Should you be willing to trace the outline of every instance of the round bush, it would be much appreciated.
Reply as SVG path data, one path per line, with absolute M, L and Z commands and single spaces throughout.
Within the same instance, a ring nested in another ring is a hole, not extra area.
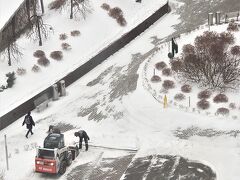
M 236 104 L 234 103 L 230 103 L 229 106 L 230 109 L 236 109 Z
M 179 58 L 175 58 L 171 60 L 170 59 L 170 63 L 172 71 L 177 72 L 181 69 L 183 63 L 181 62 Z
M 18 68 L 16 72 L 17 74 L 21 76 L 22 75 L 26 74 L 26 69 L 22 68 Z
M 215 103 L 224 103 L 228 102 L 228 97 L 224 94 L 219 94 L 215 96 L 213 100 Z
M 238 28 L 238 24 L 234 22 L 230 22 L 228 25 L 227 30 L 230 31 L 238 31 L 239 29 Z
M 172 72 L 170 68 L 164 68 L 162 71 L 162 75 L 169 76 L 173 75 L 172 74 Z
M 35 72 L 39 72 L 40 71 L 40 67 L 38 65 L 34 65 L 32 68 L 32 71 Z
M 63 55 L 62 51 L 55 51 L 51 52 L 50 56 L 51 58 L 59 61 L 60 60 L 62 60 L 63 56 Z
M 208 99 L 212 94 L 212 92 L 208 90 L 205 90 L 198 93 L 198 98 L 201 99 Z
M 240 46 L 236 45 L 232 47 L 231 50 L 231 54 L 233 55 L 240 56 Z
M 217 115 L 229 115 L 229 109 L 222 107 L 223 108 L 218 108 L 216 112 Z
M 186 84 L 181 87 L 181 91 L 185 93 L 190 93 L 192 89 L 190 85 Z
M 152 75 L 151 82 L 160 82 L 161 80 L 161 78 L 159 76 L 155 75 L 153 77 Z
M 71 50 L 71 45 L 70 45 L 67 43 L 62 43 L 61 46 L 63 50 Z
M 101 8 L 108 11 L 109 9 L 110 11 L 110 5 L 106 3 L 103 3 L 101 6 Z
M 209 108 L 210 106 L 210 104 L 207 100 L 203 99 L 201 100 L 197 103 L 197 107 L 200 109 L 205 110 Z
M 40 57 L 37 62 L 38 62 L 39 65 L 47 67 L 45 66 L 47 66 L 51 63 L 50 62 L 46 57 Z
M 75 31 L 71 31 L 71 36 L 76 37 L 74 36 L 79 36 L 80 35 L 80 31 L 78 30 L 73 30 Z
M 175 95 L 174 98 L 175 100 L 180 101 L 184 100 L 185 99 L 185 95 L 181 93 L 179 93 Z
M 127 23 L 124 17 L 123 16 L 119 16 L 117 19 L 117 23 L 121 26 L 126 26 Z
M 33 55 L 33 56 L 37 58 L 44 57 L 45 56 L 45 52 L 41 50 L 38 50 L 34 52 Z
M 109 10 L 109 16 L 113 18 L 117 19 L 121 16 L 123 16 L 123 14 L 122 10 L 118 7 L 115 7 Z
M 60 40 L 66 40 L 68 36 L 66 35 L 68 34 L 62 33 L 64 34 L 60 34 L 59 37 Z
M 5 87 L 10 88 L 12 88 L 15 82 L 16 76 L 15 78 L 15 74 L 13 71 L 12 73 L 10 72 L 6 74 L 7 80 L 7 86 Z
M 165 62 L 162 61 L 157 63 L 156 62 L 155 67 L 156 69 L 161 70 L 165 68 L 167 66 Z
M 175 87 L 175 83 L 173 81 L 169 80 L 164 80 L 163 84 L 162 85 L 163 88 L 167 90 L 169 89 L 173 89 Z

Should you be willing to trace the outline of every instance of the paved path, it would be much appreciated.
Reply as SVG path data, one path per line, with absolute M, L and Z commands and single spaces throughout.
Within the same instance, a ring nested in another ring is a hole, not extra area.
M 211 168 L 203 164 L 186 159 L 182 157 L 177 156 L 163 155 L 153 155 L 149 156 L 135 159 L 131 164 L 125 173 L 124 177 L 123 175 L 123 180 L 180 180 L 178 179 L 185 180 L 214 180 L 216 179 L 216 175 L 211 169 Z
M 129 154 L 129 155 L 117 157 L 118 158 L 102 158 L 99 156 L 100 157 L 96 159 L 96 161 L 80 165 L 76 167 L 70 172 L 69 172 L 67 176 L 67 180 L 119 180 L 127 168 L 135 154 Z

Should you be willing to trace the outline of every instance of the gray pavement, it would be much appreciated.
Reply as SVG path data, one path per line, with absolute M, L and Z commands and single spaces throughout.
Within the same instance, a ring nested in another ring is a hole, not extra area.
M 190 127 L 185 129 L 179 128 L 177 129 L 173 132 L 175 136 L 181 139 L 188 139 L 193 136 L 211 137 L 222 136 L 227 136 L 236 137 L 240 134 L 240 130 L 236 130 L 224 131 L 212 129 L 210 128 L 206 129 L 202 129 L 198 127 L 192 126 Z
M 91 162 L 77 166 L 72 171 L 67 174 L 67 180 L 119 180 L 127 168 L 135 154 L 129 154 L 129 155 L 113 158 L 105 158 L 99 159 L 99 162 Z
M 199 162 L 195 162 L 182 157 L 177 156 L 163 155 L 153 155 L 149 156 L 135 159 L 128 168 L 123 177 L 123 180 L 143 180 L 141 179 L 150 180 L 180 180 L 178 179 L 185 180 L 214 180 L 216 179 L 216 175 L 211 169 L 211 168 Z

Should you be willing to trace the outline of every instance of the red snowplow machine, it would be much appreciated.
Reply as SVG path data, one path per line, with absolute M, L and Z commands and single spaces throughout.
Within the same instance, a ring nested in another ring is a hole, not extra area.
M 42 148 L 37 148 L 37 153 L 35 159 L 35 171 L 41 173 L 60 174 L 64 174 L 67 166 L 71 165 L 72 161 L 73 160 L 78 156 L 79 152 L 79 150 L 77 146 L 65 146 L 64 141 L 64 135 L 59 133 L 51 133 L 45 138 L 44 143 L 44 147 Z

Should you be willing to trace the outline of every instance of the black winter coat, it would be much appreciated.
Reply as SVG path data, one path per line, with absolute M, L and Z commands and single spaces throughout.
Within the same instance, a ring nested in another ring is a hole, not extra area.
M 84 138 L 85 140 L 89 140 L 90 139 L 86 132 L 84 130 L 80 130 L 79 132 L 78 130 L 79 136 L 79 138 Z
M 32 129 L 32 126 L 35 126 L 35 124 L 31 115 L 26 115 L 22 124 L 22 127 L 25 123 L 27 128 L 28 129 Z

